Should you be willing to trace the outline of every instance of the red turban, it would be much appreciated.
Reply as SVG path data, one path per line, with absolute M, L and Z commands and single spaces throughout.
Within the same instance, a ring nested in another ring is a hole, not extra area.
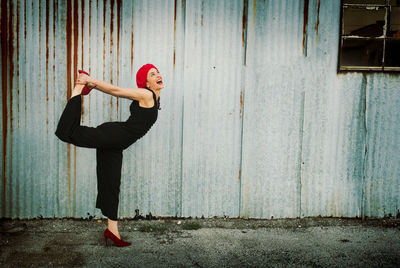
M 145 64 L 139 69 L 136 75 L 136 79 L 137 85 L 139 88 L 146 88 L 147 76 L 148 73 L 150 69 L 155 68 L 158 72 L 158 70 L 154 65 L 150 64 Z

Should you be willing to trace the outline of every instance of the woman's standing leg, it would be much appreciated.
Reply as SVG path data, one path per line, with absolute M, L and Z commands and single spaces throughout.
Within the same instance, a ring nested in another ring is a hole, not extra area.
M 95 207 L 101 209 L 103 215 L 108 216 L 108 229 L 120 239 L 119 231 L 118 233 L 117 219 L 119 200 L 121 177 L 122 161 L 123 157 L 122 150 L 112 150 L 96 149 L 97 167 L 98 193 Z

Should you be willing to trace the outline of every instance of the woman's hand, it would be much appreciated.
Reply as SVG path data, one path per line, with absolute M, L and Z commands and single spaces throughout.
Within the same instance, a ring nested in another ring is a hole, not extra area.
M 82 74 L 79 74 L 77 79 L 76 84 L 81 84 L 86 85 L 90 88 L 94 88 L 96 86 L 95 81 L 96 80 L 86 74 L 80 73 Z

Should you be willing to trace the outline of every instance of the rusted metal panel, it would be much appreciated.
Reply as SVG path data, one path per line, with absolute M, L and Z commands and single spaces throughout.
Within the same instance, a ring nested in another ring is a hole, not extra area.
M 366 88 L 366 101 L 367 105 L 365 118 L 366 140 L 364 154 L 365 154 L 363 200 L 363 212 L 365 216 L 373 216 L 377 217 L 390 216 L 400 216 L 400 165 L 399 161 L 400 157 L 400 130 L 399 126 L 400 122 L 400 112 L 399 75 L 388 75 L 376 74 L 369 76 Z
M 249 1 L 249 19 L 247 45 L 247 60 L 244 100 L 243 147 L 241 198 L 241 216 L 255 218 L 269 218 L 294 217 L 299 216 L 300 208 L 301 153 L 303 132 L 304 106 L 305 64 L 302 47 L 302 24 L 303 4 L 299 1 Z
M 183 1 L 22 1 L 2 1 L 2 74 L 3 80 L 2 109 L 2 177 L 1 200 L 3 217 L 78 217 L 101 216 L 100 211 L 94 207 L 97 191 L 95 150 L 80 148 L 60 142 L 54 135 L 55 127 L 69 97 L 78 69 L 85 69 L 94 77 L 126 87 L 136 87 L 135 77 L 136 71 L 141 65 L 150 62 L 158 66 L 164 77 L 167 85 L 161 97 L 162 109 L 157 123 L 147 136 L 125 152 L 124 167 L 121 189 L 120 217 L 133 217 L 137 208 L 143 213 L 151 212 L 155 215 L 176 215 L 180 213 L 181 154 L 182 126 L 182 93 L 183 53 L 176 54 L 176 50 L 183 51 L 182 37 L 184 32 L 183 23 Z M 129 101 L 119 99 L 94 91 L 83 100 L 82 124 L 95 126 L 105 121 L 125 120 L 129 114 Z
M 0 128 L 2 135 L 0 168 L 2 175 L 0 186 L 1 217 L 25 218 L 40 217 L 101 217 L 101 212 L 94 207 L 97 191 L 95 151 L 66 144 L 55 138 L 54 131 L 71 91 L 78 69 L 87 70 L 93 77 L 126 87 L 136 87 L 135 78 L 136 70 L 143 64 L 151 62 L 158 66 L 167 83 L 161 95 L 161 109 L 158 121 L 148 134 L 124 152 L 119 217 L 133 217 L 137 208 L 142 215 L 150 213 L 159 216 L 216 216 L 270 218 L 317 216 L 385 216 L 398 214 L 400 206 L 399 141 L 399 76 L 394 74 L 370 73 L 337 73 L 340 15 L 340 1 L 303 0 L 299 1 L 277 1 L 249 0 L 225 1 L 146 0 L 51 1 L 15 0 L 1 2 L 1 26 L 2 122 Z M 92 126 L 108 121 L 125 120 L 129 115 L 130 102 L 94 91 L 83 100 L 82 124 Z
M 150 213 L 161 216 L 171 216 L 180 215 L 181 203 L 181 169 L 183 98 L 183 70 L 184 12 L 182 1 L 171 1 L 134 1 L 132 7 L 129 1 L 123 3 L 124 8 L 133 10 L 133 16 L 129 16 L 126 24 L 133 26 L 134 45 L 133 50 L 133 71 L 127 73 L 126 86 L 135 82 L 136 71 L 143 63 L 152 62 L 157 66 L 164 78 L 166 86 L 161 93 L 159 119 L 148 134 L 124 152 L 123 173 L 127 175 L 121 187 L 121 196 L 122 206 L 120 210 L 122 216 L 133 216 L 136 208 L 144 215 Z M 124 113 L 122 117 L 128 116 L 128 101 L 120 108 Z M 129 66 L 131 62 L 130 56 L 121 60 L 125 66 Z M 122 42 L 129 50 L 132 42 Z M 129 29 L 126 38 L 132 38 Z
M 245 12 L 243 1 L 186 1 L 185 35 L 184 86 L 182 180 L 182 216 L 239 216 L 239 180 L 241 131 L 240 94 L 242 87 L 243 49 L 243 12 Z

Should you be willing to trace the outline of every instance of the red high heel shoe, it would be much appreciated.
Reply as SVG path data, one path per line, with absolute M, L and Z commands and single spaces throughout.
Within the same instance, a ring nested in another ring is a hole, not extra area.
M 120 247 L 130 246 L 131 244 L 130 242 L 122 241 L 124 240 L 120 239 L 117 237 L 107 228 L 104 232 L 104 236 L 106 245 L 108 248 L 108 238 L 109 238 L 114 242 L 115 246 Z
M 94 87 L 90 88 L 86 85 L 85 84 L 84 88 L 83 88 L 81 93 L 82 95 L 86 95 L 90 93 L 90 92 L 93 88 Z M 82 70 L 78 70 L 78 73 L 81 74 L 81 73 L 85 74 L 89 76 L 90 75 L 86 72 Z

